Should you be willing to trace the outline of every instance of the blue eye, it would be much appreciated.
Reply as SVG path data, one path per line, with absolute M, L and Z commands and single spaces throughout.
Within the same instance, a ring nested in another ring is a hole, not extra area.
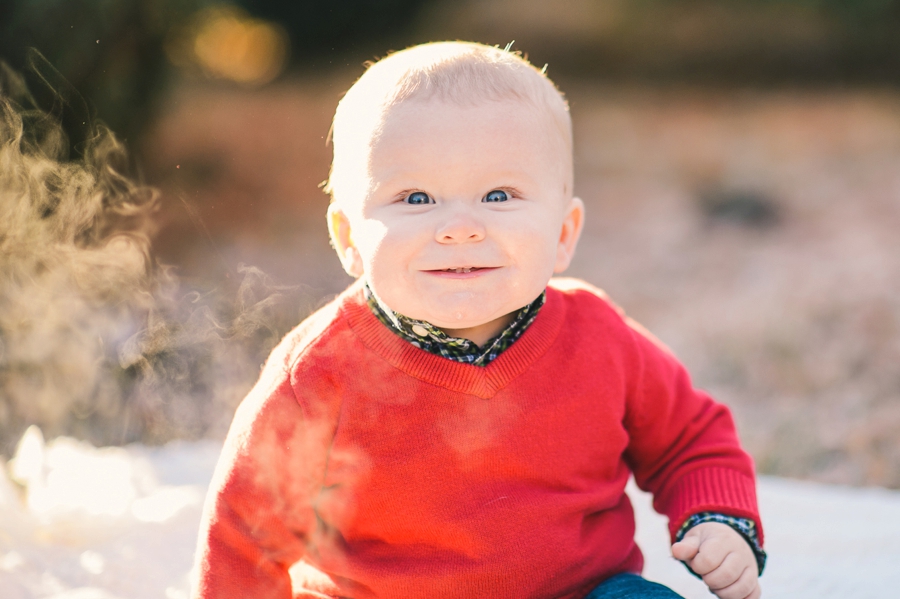
M 499 190 L 493 190 L 488 193 L 482 200 L 484 202 L 504 202 L 508 200 L 508 195 L 505 191 Z
M 405 197 L 404 200 L 407 204 L 417 205 L 421 205 L 428 204 L 432 203 L 432 199 L 426 193 L 422 192 L 414 192 Z

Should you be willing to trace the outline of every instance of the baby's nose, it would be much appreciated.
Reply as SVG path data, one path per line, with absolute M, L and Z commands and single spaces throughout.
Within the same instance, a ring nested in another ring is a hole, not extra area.
M 485 228 L 482 221 L 466 211 L 456 210 L 446 218 L 436 230 L 436 238 L 439 243 L 462 243 L 478 241 L 484 239 L 485 235 Z

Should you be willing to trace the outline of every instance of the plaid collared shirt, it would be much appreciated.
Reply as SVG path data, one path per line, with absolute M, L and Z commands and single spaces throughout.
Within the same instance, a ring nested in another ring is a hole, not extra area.
M 380 321 L 409 343 L 428 352 L 452 360 L 484 367 L 513 344 L 534 320 L 546 299 L 546 292 L 542 293 L 535 301 L 519 310 L 511 323 L 497 336 L 481 347 L 468 339 L 452 337 L 428 322 L 406 317 L 381 304 L 368 285 L 365 285 L 365 296 L 370 309 Z M 676 541 L 680 541 L 691 528 L 705 522 L 718 522 L 728 525 L 737 532 L 750 544 L 756 558 L 759 574 L 763 571 L 767 556 L 760 544 L 756 525 L 752 520 L 713 512 L 702 512 L 689 517 L 676 533 Z
M 546 293 L 542 292 L 536 300 L 519 310 L 513 320 L 500 334 L 481 346 L 467 339 L 450 336 L 440 329 L 427 322 L 410 318 L 395 312 L 382 304 L 366 284 L 365 295 L 368 305 L 377 318 L 401 337 L 413 345 L 431 353 L 448 359 L 478 366 L 486 366 L 516 341 L 534 320 L 545 301 Z

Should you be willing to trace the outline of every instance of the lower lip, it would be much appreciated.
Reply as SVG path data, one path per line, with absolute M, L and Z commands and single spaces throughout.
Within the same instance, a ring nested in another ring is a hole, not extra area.
M 445 271 L 441 270 L 433 270 L 423 271 L 424 273 L 441 278 L 450 279 L 467 279 L 476 278 L 497 270 L 497 267 L 488 267 L 475 269 L 468 272 Z

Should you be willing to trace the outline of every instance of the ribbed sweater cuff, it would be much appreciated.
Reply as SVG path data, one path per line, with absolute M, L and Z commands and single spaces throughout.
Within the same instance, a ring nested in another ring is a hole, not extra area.
M 759 517 L 756 494 L 756 486 L 754 477 L 733 469 L 725 468 L 711 467 L 694 470 L 683 476 L 661 500 L 657 506 L 658 510 L 669 517 L 670 535 L 674 543 L 675 534 L 687 518 L 698 512 L 711 511 L 739 517 L 748 518 L 756 522 L 760 545 L 763 541 L 763 531 Z

